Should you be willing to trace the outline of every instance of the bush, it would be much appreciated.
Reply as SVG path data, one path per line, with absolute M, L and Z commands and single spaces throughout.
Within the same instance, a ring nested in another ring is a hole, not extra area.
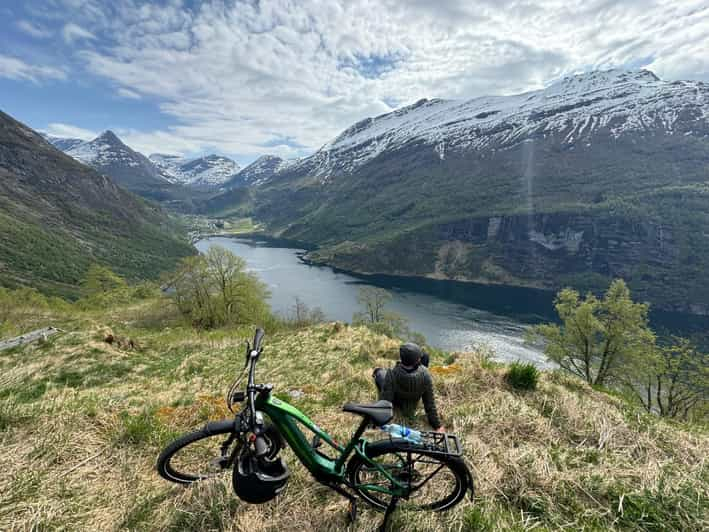
M 515 389 L 526 390 L 532 390 L 536 389 L 539 375 L 539 370 L 532 363 L 514 362 L 510 367 L 505 376 L 506 381 Z

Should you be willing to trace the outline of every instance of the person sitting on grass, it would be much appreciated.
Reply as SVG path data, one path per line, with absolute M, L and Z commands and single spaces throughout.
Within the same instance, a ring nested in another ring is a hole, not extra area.
M 415 413 L 419 400 L 422 399 L 425 411 L 430 425 L 436 432 L 445 432 L 445 428 L 440 421 L 435 402 L 432 378 L 427 368 L 429 361 L 429 356 L 415 343 L 406 343 L 400 346 L 400 361 L 392 369 L 376 368 L 372 374 L 379 394 L 379 399 L 389 401 L 406 416 L 411 416 Z

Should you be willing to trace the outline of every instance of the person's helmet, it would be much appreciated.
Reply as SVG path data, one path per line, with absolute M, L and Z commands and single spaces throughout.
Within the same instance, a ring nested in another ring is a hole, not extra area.
M 272 461 L 255 458 L 250 452 L 243 452 L 239 457 L 233 469 L 233 474 L 232 478 L 234 491 L 239 498 L 247 503 L 259 504 L 267 502 L 276 497 L 286 486 L 290 474 L 289 470 L 281 458 Z
M 416 365 L 419 362 L 423 355 L 423 351 L 417 344 L 413 343 L 405 343 L 400 346 L 400 359 L 403 365 L 411 367 Z

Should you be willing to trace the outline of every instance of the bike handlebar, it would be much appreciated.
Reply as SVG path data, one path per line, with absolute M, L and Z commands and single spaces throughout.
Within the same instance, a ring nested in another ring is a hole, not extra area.
M 258 352 L 260 349 L 260 345 L 263 338 L 265 334 L 265 331 L 261 328 L 257 328 L 255 332 L 255 334 L 253 342 L 253 350 Z
M 255 429 L 256 416 L 255 399 L 256 386 L 254 382 L 256 362 L 260 353 L 262 340 L 266 332 L 261 328 L 257 328 L 254 336 L 253 345 L 249 354 L 249 371 L 247 389 L 247 397 L 250 416 L 251 430 Z

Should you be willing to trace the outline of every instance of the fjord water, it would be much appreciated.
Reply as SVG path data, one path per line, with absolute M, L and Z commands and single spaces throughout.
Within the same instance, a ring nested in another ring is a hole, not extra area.
M 387 308 L 406 318 L 411 329 L 424 335 L 430 345 L 449 351 L 466 351 L 475 346 L 486 346 L 494 349 L 496 358 L 503 361 L 526 360 L 542 367 L 550 367 L 539 349 L 524 343 L 524 332 L 531 324 L 555 320 L 553 305 L 554 293 L 535 289 L 385 275 L 354 275 L 327 267 L 310 265 L 300 259 L 305 250 L 290 247 L 282 242 L 257 239 L 212 237 L 198 241 L 195 245 L 202 253 L 214 244 L 225 247 L 244 259 L 249 270 L 257 275 L 268 287 L 271 293 L 270 304 L 274 311 L 284 316 L 292 313 L 296 295 L 309 306 L 321 308 L 328 319 L 350 322 L 353 314 L 361 309 L 357 302 L 357 292 L 361 286 L 375 286 L 389 290 L 394 297 Z M 673 334 L 690 337 L 705 349 L 709 349 L 709 317 L 650 310 L 650 326 L 660 335 Z
M 464 351 L 476 346 L 485 345 L 495 350 L 495 357 L 505 361 L 528 360 L 543 368 L 547 366 L 543 354 L 523 342 L 524 329 L 530 323 L 549 316 L 535 313 L 550 313 L 553 294 L 533 290 L 485 286 L 389 276 L 357 277 L 325 267 L 309 265 L 300 259 L 301 250 L 253 239 L 213 237 L 196 242 L 197 249 L 203 253 L 213 245 L 220 245 L 246 260 L 248 270 L 256 274 L 268 287 L 271 293 L 270 303 L 274 311 L 286 317 L 292 311 L 296 295 L 309 306 L 321 308 L 328 319 L 350 322 L 354 313 L 361 310 L 357 302 L 358 289 L 363 286 L 376 286 L 390 290 L 394 298 L 387 308 L 406 318 L 411 329 L 424 335 L 430 345 L 450 351 Z

